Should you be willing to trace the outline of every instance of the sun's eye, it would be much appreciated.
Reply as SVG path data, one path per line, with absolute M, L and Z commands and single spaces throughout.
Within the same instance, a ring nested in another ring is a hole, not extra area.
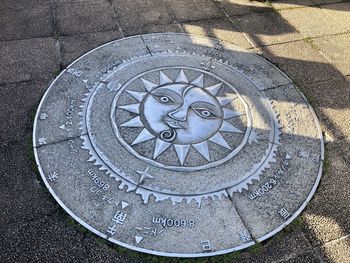
M 216 114 L 209 110 L 205 108 L 194 108 L 193 106 L 193 109 L 200 117 L 205 118 L 217 118 L 220 117 L 216 115 Z
M 164 95 L 154 95 L 154 98 L 159 102 L 165 104 L 170 104 L 174 103 L 174 101 L 171 97 Z

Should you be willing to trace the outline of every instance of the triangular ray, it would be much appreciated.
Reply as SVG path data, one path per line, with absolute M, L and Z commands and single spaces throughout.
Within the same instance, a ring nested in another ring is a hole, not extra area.
M 131 90 L 126 90 L 126 92 L 130 94 L 133 97 L 140 102 L 142 102 L 143 98 L 148 94 L 144 92 L 133 91 Z
M 135 236 L 135 240 L 137 245 L 145 238 L 141 236 Z
M 211 93 L 211 94 L 215 96 L 218 92 L 222 86 L 223 83 L 219 83 L 214 85 L 204 88 L 206 89 L 204 90 L 206 90 Z
M 243 133 L 242 131 L 235 127 L 233 125 L 226 121 L 223 121 L 222 125 L 219 130 L 222 131 L 226 132 L 239 133 Z
M 229 109 L 223 108 L 224 118 L 225 119 L 227 119 L 240 116 L 245 114 L 243 114 L 243 113 L 235 111 Z
M 171 144 L 171 143 L 166 142 L 157 138 L 155 147 L 154 152 L 153 160 L 154 159 L 155 159 L 168 148 Z
M 175 150 L 179 160 L 182 166 L 184 163 L 190 148 L 190 145 L 178 145 L 174 144 Z
M 238 97 L 236 96 L 234 97 L 217 97 L 217 99 L 222 107 L 223 106 L 224 106 L 228 104 L 232 101 L 236 99 Z
M 200 75 L 200 76 L 191 82 L 191 84 L 196 86 L 199 87 L 203 88 L 204 86 L 203 74 Z
M 232 149 L 231 148 L 223 137 L 218 131 L 214 136 L 212 136 L 209 140 L 219 145 L 228 149 Z
M 173 81 L 165 74 L 161 71 L 160 72 L 159 80 L 161 86 L 162 85 L 173 83 Z
M 181 70 L 175 81 L 177 83 L 189 83 L 189 82 L 183 70 Z
M 208 145 L 207 141 L 204 141 L 204 142 L 196 144 L 193 144 L 193 146 L 204 158 L 210 162 L 210 158 L 209 153 Z
M 156 87 L 158 86 L 158 85 L 152 82 L 145 79 L 141 78 L 141 80 L 143 83 L 147 91 L 150 92 Z
M 129 203 L 122 201 L 122 209 L 125 209 L 128 205 L 129 207 Z
M 137 116 L 124 123 L 119 126 L 126 127 L 144 127 L 143 123 L 141 121 L 140 116 Z
M 140 133 L 132 143 L 132 145 L 133 145 L 152 139 L 156 137 L 150 133 L 147 129 L 143 129 Z
M 121 109 L 134 113 L 139 114 L 140 110 L 140 104 L 138 103 L 134 104 L 132 104 L 126 105 L 118 106 L 119 109 Z

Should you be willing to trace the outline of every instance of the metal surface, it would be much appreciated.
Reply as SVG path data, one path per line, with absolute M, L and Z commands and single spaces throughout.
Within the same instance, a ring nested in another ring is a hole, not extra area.
M 323 140 L 315 114 L 304 98 L 285 75 L 269 63 L 257 56 L 219 40 L 191 35 L 170 33 L 136 36 L 108 43 L 86 54 L 74 62 L 56 78 L 42 99 L 36 116 L 33 139 L 35 155 L 42 177 L 50 191 L 63 208 L 79 222 L 95 233 L 117 244 L 146 253 L 179 257 L 195 257 L 217 255 L 245 248 L 278 232 L 299 214 L 311 198 L 320 180 L 323 160 Z

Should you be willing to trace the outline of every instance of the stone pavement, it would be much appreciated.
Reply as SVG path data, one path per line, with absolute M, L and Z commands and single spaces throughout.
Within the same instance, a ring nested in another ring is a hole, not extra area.
M 281 0 L 268 3 L 244 0 L 69 0 L 1 0 L 0 7 L 0 152 L 1 171 L 0 194 L 0 262 L 124 262 L 171 261 L 166 259 L 133 253 L 106 243 L 85 231 L 66 215 L 45 189 L 36 173 L 32 158 L 31 143 L 33 115 L 42 95 L 55 76 L 73 60 L 93 48 L 112 40 L 132 35 L 154 32 L 186 32 L 216 37 L 257 53 L 271 61 L 290 76 L 310 102 L 319 117 L 326 141 L 326 164 L 320 185 L 314 197 L 296 223 L 269 240 L 250 250 L 221 257 L 197 260 L 203 262 L 350 262 L 350 172 L 350 1 L 332 0 Z

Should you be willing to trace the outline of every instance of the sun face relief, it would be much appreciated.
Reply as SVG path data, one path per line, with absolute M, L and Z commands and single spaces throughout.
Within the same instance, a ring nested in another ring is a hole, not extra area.
M 220 160 L 212 155 L 210 149 L 217 147 L 225 149 L 228 156 L 238 145 L 225 138 L 225 134 L 236 134 L 237 138 L 243 134 L 245 129 L 235 127 L 230 121 L 239 117 L 245 118 L 245 112 L 235 111 L 233 105 L 236 100 L 240 101 L 239 97 L 232 89 L 224 92 L 224 83 L 218 79 L 212 84 L 204 85 L 205 74 L 197 71 L 194 80 L 189 81 L 183 69 L 178 69 L 177 77 L 173 80 L 160 70 L 159 75 L 159 84 L 151 81 L 144 76 L 137 78 L 141 82 L 143 87 L 138 86 L 138 90 L 128 88 L 132 83 L 126 84 L 117 95 L 112 111 L 112 119 L 113 123 L 124 111 L 137 115 L 118 125 L 114 125 L 117 137 L 128 150 L 143 158 L 148 158 L 134 148 L 136 146 L 151 140 L 155 141 L 153 155 L 149 159 L 153 161 L 171 147 L 178 157 L 179 166 L 195 166 L 191 162 L 191 154 L 189 154 L 191 147 L 209 164 Z M 133 140 L 128 143 L 120 132 L 117 126 L 130 129 L 127 134 L 138 129 L 143 128 Z M 132 104 L 119 105 L 119 98 L 124 95 L 133 100 Z M 116 109 L 122 110 L 117 115 Z
M 189 144 L 196 144 L 208 139 L 214 135 L 219 129 L 222 123 L 222 117 L 223 113 L 220 105 L 213 95 L 202 89 L 191 85 L 181 84 L 168 84 L 153 91 L 146 97 L 142 106 L 142 115 L 150 131 L 162 140 L 182 145 Z

